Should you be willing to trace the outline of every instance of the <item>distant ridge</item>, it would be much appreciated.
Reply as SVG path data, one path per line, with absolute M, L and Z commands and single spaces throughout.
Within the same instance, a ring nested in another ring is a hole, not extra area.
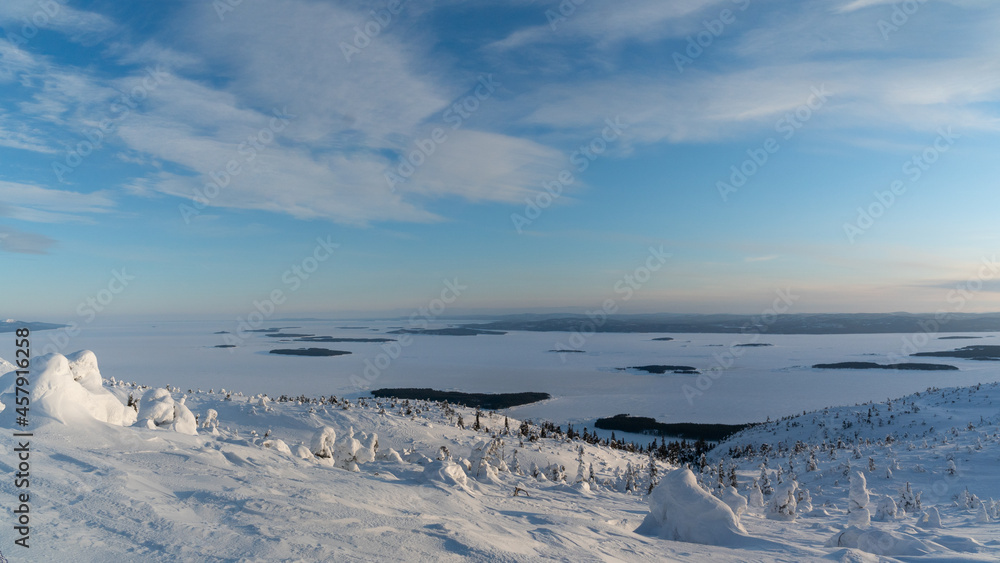
M 584 315 L 546 315 L 528 314 L 504 316 L 493 322 L 461 325 L 470 328 L 506 331 L 568 332 L 643 333 L 726 333 L 765 332 L 769 334 L 858 334 L 881 333 L 916 333 L 985 332 L 1000 331 L 1000 313 L 964 314 L 950 314 L 942 320 L 934 314 L 891 313 L 819 314 L 788 314 L 769 317 L 766 322 L 760 316 L 725 314 L 664 314 L 614 315 L 595 321 Z
M 6 319 L 0 323 L 0 333 L 13 332 L 20 328 L 27 328 L 31 331 L 41 331 L 58 329 L 69 325 L 38 322 L 26 322 L 13 319 Z

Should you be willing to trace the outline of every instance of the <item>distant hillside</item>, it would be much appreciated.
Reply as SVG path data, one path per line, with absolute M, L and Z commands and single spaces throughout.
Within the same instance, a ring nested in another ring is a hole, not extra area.
M 1000 331 L 1000 313 L 968 314 L 954 314 L 944 321 L 935 320 L 935 314 L 883 313 L 867 314 L 795 314 L 779 315 L 769 324 L 763 324 L 760 316 L 720 314 L 697 315 L 681 314 L 613 315 L 598 324 L 584 315 L 514 315 L 502 317 L 491 323 L 462 325 L 469 328 L 506 331 L 572 332 L 643 333 L 741 333 L 755 329 L 770 334 L 854 334 L 877 333 L 907 333 L 926 332 L 925 327 L 937 328 L 938 332 L 981 332 Z
M 8 319 L 0 322 L 0 333 L 13 332 L 20 328 L 27 328 L 31 331 L 41 331 L 58 329 L 69 325 L 38 322 L 25 322 L 12 319 Z

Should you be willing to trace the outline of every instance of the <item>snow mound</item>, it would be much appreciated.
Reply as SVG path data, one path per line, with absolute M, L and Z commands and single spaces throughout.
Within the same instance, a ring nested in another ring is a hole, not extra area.
M 468 479 L 466 473 L 460 465 L 450 460 L 437 460 L 429 463 L 425 466 L 422 475 L 422 481 L 426 483 L 442 483 L 451 487 L 456 486 L 464 490 L 468 491 Z
M 75 380 L 89 390 L 93 391 L 103 387 L 103 380 L 99 370 L 96 356 L 91 350 L 83 350 L 66 356 L 69 363 L 69 367 Z
M 31 396 L 32 413 L 47 417 L 66 424 L 94 419 L 113 425 L 128 426 L 136 422 L 135 410 L 124 405 L 108 390 L 104 388 L 93 352 L 83 351 L 72 355 L 68 358 L 60 354 L 40 356 L 33 361 L 34 378 Z M 2 376 L 4 394 L 14 395 L 15 390 L 15 372 L 10 372 Z M 14 397 L 10 396 L 9 403 L 14 403 Z
M 669 471 L 649 496 L 650 512 L 635 533 L 656 536 L 664 539 L 709 545 L 724 545 L 743 544 L 748 535 L 729 506 L 702 489 L 698 484 L 694 475 L 688 468 Z
M 863 529 L 851 526 L 826 541 L 826 547 L 845 547 L 857 549 L 864 552 L 884 556 L 915 556 L 928 554 L 934 551 L 928 544 L 913 536 L 903 533 L 882 531 L 873 529 Z
M 12 371 L 16 370 L 16 366 L 13 364 L 7 361 L 0 357 L 0 376 Z

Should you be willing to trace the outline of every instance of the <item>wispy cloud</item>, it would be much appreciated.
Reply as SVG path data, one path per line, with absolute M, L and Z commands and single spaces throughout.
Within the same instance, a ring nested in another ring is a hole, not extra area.
M 0 201 L 5 203 L 0 209 L 0 214 L 19 220 L 44 223 L 91 223 L 95 220 L 90 215 L 110 212 L 116 204 L 107 192 L 83 193 L 45 188 L 34 185 L 0 181 Z
M 40 234 L 25 232 L 8 226 L 0 225 L 0 251 L 15 253 L 30 254 L 47 254 L 50 247 L 54 245 L 56 241 Z

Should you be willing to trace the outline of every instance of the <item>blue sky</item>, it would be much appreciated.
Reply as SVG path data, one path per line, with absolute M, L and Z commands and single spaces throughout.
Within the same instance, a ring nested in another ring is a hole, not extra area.
M 760 312 L 786 287 L 799 295 L 795 312 L 992 311 L 1000 309 L 994 267 L 1000 239 L 996 223 L 1000 97 L 1000 6 L 990 0 L 846 0 L 510 1 L 373 2 L 286 0 L 140 2 L 3 0 L 0 11 L 0 253 L 4 316 L 73 320 L 90 298 L 109 314 L 243 316 L 276 289 L 285 297 L 274 316 L 406 313 L 431 301 L 453 279 L 467 287 L 448 312 L 594 309 L 612 298 L 623 312 Z M 614 287 L 645 264 L 652 248 L 671 257 L 627 298 Z M 319 239 L 338 244 L 327 259 L 310 264 Z M 285 273 L 301 265 L 317 267 L 293 287 Z

